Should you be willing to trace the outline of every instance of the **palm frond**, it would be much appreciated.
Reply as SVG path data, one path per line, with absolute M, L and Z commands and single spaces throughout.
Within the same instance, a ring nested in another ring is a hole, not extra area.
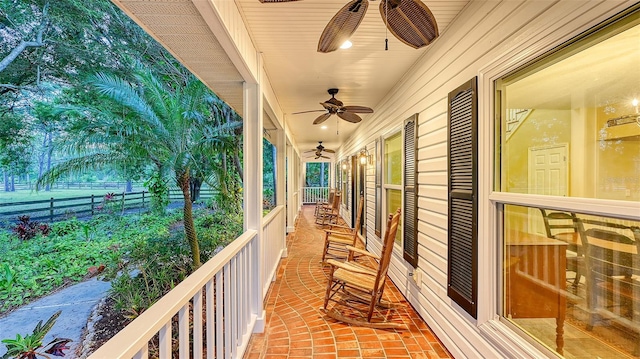
M 133 85 L 121 78 L 103 73 L 97 73 L 91 78 L 90 83 L 97 89 L 98 93 L 111 99 L 116 102 L 121 104 L 129 108 L 139 116 L 138 120 L 143 121 L 142 127 L 155 132 L 158 137 L 163 140 L 169 138 L 170 134 L 165 128 L 164 124 L 154 111 L 153 107 L 143 98 Z

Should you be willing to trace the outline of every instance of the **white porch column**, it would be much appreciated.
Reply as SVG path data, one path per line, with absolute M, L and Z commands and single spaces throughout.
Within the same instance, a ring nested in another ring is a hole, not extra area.
M 281 222 L 281 228 L 285 231 L 282 234 L 282 246 L 283 250 L 282 257 L 287 257 L 286 236 L 287 206 L 286 197 L 287 199 L 286 172 L 285 164 L 287 152 L 285 129 L 278 129 L 276 132 L 275 144 L 276 148 L 276 205 L 281 206 L 279 205 L 285 206 L 284 213 L 280 220 Z
M 295 179 L 296 174 L 295 167 L 296 166 L 295 151 L 291 144 L 287 143 L 286 146 L 286 152 L 287 164 L 286 168 L 287 176 L 287 196 L 286 200 L 287 204 L 287 233 L 294 231 L 295 222 L 298 210 L 298 202 L 297 204 L 298 191 L 295 187 L 296 180 Z
M 251 283 L 252 290 L 251 303 L 252 312 L 256 314 L 257 318 L 254 332 L 264 332 L 266 315 L 263 305 L 262 285 L 263 281 L 261 270 L 264 257 L 262 222 L 263 180 L 263 148 L 262 144 L 263 134 L 262 95 L 260 85 L 245 82 L 243 87 L 244 107 L 243 105 L 244 120 L 243 131 L 244 139 L 243 143 L 244 161 L 243 197 L 244 203 L 244 231 L 251 229 L 257 232 L 256 248 L 254 248 L 258 260 L 250 263 Z

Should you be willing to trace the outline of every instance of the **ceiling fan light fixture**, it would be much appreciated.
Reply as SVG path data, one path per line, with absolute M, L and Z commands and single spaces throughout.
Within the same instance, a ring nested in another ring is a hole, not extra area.
M 328 127 L 329 126 L 323 125 L 322 124 L 321 129 L 326 130 Z
M 342 49 L 346 49 L 351 48 L 353 44 L 352 43 L 350 40 L 346 40 L 340 47 Z

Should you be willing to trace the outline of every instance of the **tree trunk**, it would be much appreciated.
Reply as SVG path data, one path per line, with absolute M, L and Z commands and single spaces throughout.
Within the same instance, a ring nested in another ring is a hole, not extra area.
M 240 159 L 239 154 L 237 148 L 234 152 L 233 161 L 237 171 L 242 181 L 244 180 L 243 172 L 243 168 Z
M 11 192 L 15 192 L 15 174 L 12 173 L 11 176 L 10 190 Z
M 47 155 L 47 171 L 48 173 L 51 169 L 51 161 L 53 149 L 52 142 L 52 133 L 48 133 Z M 50 191 L 50 185 L 48 182 L 45 187 L 45 192 L 46 192 Z
M 132 180 L 128 179 L 130 180 L 127 180 L 125 190 L 126 193 L 131 193 L 133 191 L 133 187 Z
M 202 180 L 201 179 L 196 177 L 192 177 L 190 180 L 190 188 L 191 198 L 192 202 L 196 202 L 200 197 L 201 188 L 202 184 Z
M 7 172 L 5 168 L 3 171 L 3 175 L 4 187 L 5 192 L 9 192 L 10 191 L 9 182 L 9 177 Z
M 183 213 L 184 229 L 186 238 L 190 246 L 191 250 L 192 258 L 194 269 L 201 267 L 199 245 L 192 212 L 192 205 L 190 191 L 189 168 L 184 173 L 177 175 L 178 181 L 178 185 L 182 191 L 184 200 Z
M 45 133 L 44 136 L 42 143 L 42 151 L 38 156 L 38 179 L 42 178 L 44 171 L 45 153 L 46 149 L 47 137 L 47 133 Z

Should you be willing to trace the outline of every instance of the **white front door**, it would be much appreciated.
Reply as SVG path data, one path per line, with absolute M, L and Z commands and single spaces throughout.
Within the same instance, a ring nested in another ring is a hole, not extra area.
M 560 144 L 558 145 L 539 147 L 530 147 L 528 154 L 528 193 L 533 194 L 560 196 L 568 196 L 568 144 Z M 536 234 L 545 235 L 544 223 L 539 209 L 529 209 L 529 231 Z

